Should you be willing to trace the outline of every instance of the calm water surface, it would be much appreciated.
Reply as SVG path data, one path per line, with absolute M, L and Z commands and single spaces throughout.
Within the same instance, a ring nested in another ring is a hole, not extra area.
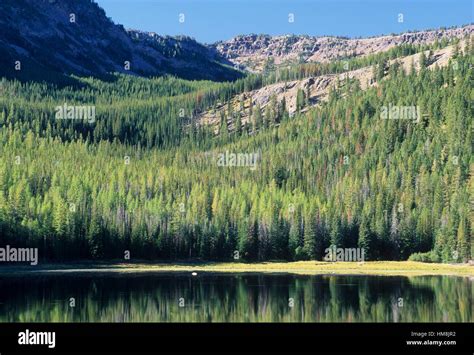
M 474 279 L 466 277 L 434 276 L 400 277 L 396 276 L 355 276 L 327 275 L 311 276 L 255 274 L 225 274 L 203 273 L 193 276 L 189 273 L 126 273 L 42 274 L 20 276 L 0 275 L 0 322 L 474 322 L 473 305 Z M 70 306 L 71 298 L 75 298 L 75 307 Z

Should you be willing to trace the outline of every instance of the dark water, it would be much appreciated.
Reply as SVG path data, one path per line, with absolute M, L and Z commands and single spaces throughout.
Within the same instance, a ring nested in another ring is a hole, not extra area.
M 312 276 L 245 274 L 238 275 L 202 273 L 196 276 L 180 273 L 95 274 L 67 274 L 23 276 L 0 276 L 0 322 L 474 322 L 473 305 L 474 279 L 465 277 L 431 276 L 406 277 L 378 276 Z M 75 307 L 70 306 L 71 297 L 75 299 Z

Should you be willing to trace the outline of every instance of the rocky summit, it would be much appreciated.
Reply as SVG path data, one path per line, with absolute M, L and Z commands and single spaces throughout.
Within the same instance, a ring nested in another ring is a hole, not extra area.
M 379 52 L 383 52 L 400 45 L 407 44 L 427 44 L 451 38 L 463 38 L 474 31 L 474 25 L 467 25 L 462 27 L 405 33 L 396 35 L 387 35 L 368 38 L 351 38 L 324 36 L 320 37 L 288 35 L 280 36 L 258 35 L 254 34 L 238 36 L 227 41 L 216 42 L 213 46 L 219 53 L 234 64 L 252 71 L 263 71 L 269 59 L 276 65 L 291 64 L 305 62 L 329 62 L 337 59 L 368 55 Z

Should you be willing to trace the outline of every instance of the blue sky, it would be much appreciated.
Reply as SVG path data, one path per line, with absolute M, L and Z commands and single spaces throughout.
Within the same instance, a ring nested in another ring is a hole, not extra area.
M 419 30 L 472 23 L 474 15 L 473 5 L 474 0 L 95 0 L 115 22 L 130 28 L 170 35 L 184 34 L 195 38 L 199 41 L 208 43 L 229 39 L 239 34 L 262 33 L 274 35 L 285 34 L 333 35 L 353 37 L 395 33 L 411 30 Z M 294 14 L 294 23 L 289 22 L 289 13 Z M 403 14 L 403 23 L 398 22 L 399 13 Z M 180 23 L 179 14 L 184 14 L 184 23 Z

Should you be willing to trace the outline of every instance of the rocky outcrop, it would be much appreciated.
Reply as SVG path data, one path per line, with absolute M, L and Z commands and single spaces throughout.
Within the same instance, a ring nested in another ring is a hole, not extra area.
M 260 107 L 263 114 L 267 105 L 271 102 L 272 96 L 275 96 L 277 102 L 285 100 L 288 113 L 292 116 L 296 113 L 297 108 L 296 103 L 298 90 L 302 90 L 308 97 L 309 106 L 313 106 L 318 105 L 327 100 L 329 96 L 330 89 L 337 85 L 342 85 L 346 79 L 353 79 L 358 81 L 361 89 L 364 90 L 369 87 L 378 85 L 374 77 L 373 67 L 364 67 L 362 68 L 348 71 L 343 73 L 317 76 L 288 82 L 281 82 L 265 86 L 259 89 L 243 93 L 236 96 L 230 101 L 234 113 L 240 115 L 241 122 L 245 124 L 250 121 L 250 113 L 253 107 Z M 224 114 L 228 121 L 228 127 L 232 130 L 234 126 L 234 119 L 227 116 L 228 102 L 224 102 L 216 105 L 214 109 L 203 112 L 197 116 L 197 122 L 202 125 L 209 125 L 214 127 L 214 131 L 217 135 L 221 115 Z M 436 67 L 443 67 L 449 64 L 454 52 L 454 47 L 452 45 L 432 52 L 430 56 L 430 62 L 427 69 L 432 69 Z M 391 60 L 388 64 L 389 66 L 397 62 L 403 70 L 408 73 L 413 66 L 415 70 L 420 70 L 420 63 L 421 53 L 407 56 Z M 465 48 L 466 41 L 461 41 L 459 46 L 461 49 Z M 425 51 L 425 56 L 428 56 L 429 51 Z M 307 106 L 303 111 L 308 109 Z
M 212 48 L 206 47 L 187 37 L 162 37 L 152 33 L 125 30 L 123 26 L 115 24 L 96 3 L 89 0 L 1 0 L 0 8 L 0 76 L 4 76 L 32 80 L 36 78 L 51 79 L 56 75 L 101 76 L 116 72 L 145 76 L 156 76 L 166 74 L 171 74 L 190 79 L 230 80 L 240 77 L 240 73 L 230 66 L 225 65 L 226 61 Z M 21 63 L 21 70 L 15 67 L 15 63 Z
M 227 41 L 219 42 L 213 45 L 218 52 L 235 64 L 253 71 L 261 71 L 270 57 L 273 59 L 276 65 L 298 62 L 327 62 L 344 57 L 363 56 L 388 50 L 396 46 L 404 44 L 426 44 L 440 41 L 444 38 L 463 38 L 474 32 L 474 25 L 468 25 L 464 27 L 415 32 L 358 39 L 352 39 L 337 37 L 318 37 L 289 35 L 272 37 L 267 35 L 249 35 L 239 36 Z

